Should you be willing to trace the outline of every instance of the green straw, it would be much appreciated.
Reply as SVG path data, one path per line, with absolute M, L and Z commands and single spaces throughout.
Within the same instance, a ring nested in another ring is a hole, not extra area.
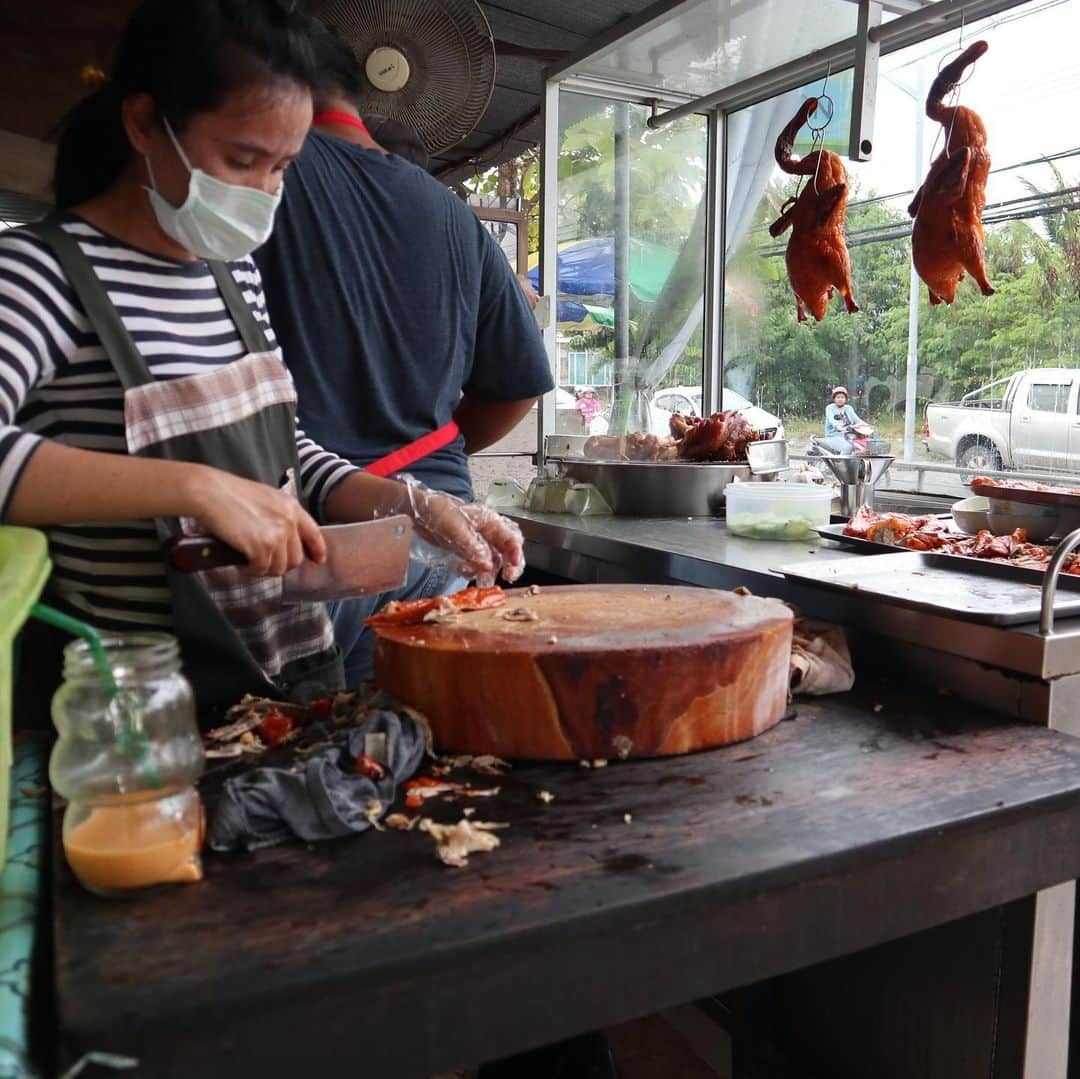
M 31 616 L 82 639 L 86 642 L 96 669 L 110 703 L 116 698 L 120 691 L 107 652 L 96 629 L 85 623 L 39 602 L 30 609 Z M 159 789 L 165 786 L 152 760 L 146 732 L 136 728 L 132 720 L 132 708 L 124 707 L 126 728 L 120 739 L 120 750 L 137 764 L 143 778 L 151 788 Z

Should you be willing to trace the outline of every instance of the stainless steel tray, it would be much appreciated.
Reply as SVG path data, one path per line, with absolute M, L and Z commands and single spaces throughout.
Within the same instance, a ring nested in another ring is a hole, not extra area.
M 777 570 L 786 577 L 811 585 L 844 592 L 854 592 L 891 604 L 927 613 L 994 625 L 1013 625 L 1040 621 L 1042 571 L 1030 571 L 1039 579 L 1035 584 L 1016 577 L 1017 567 L 965 558 L 963 568 L 954 567 L 959 557 L 902 551 L 871 558 L 828 563 L 810 562 L 781 566 Z M 1055 598 L 1054 613 L 1059 616 L 1080 615 L 1080 594 L 1063 595 L 1059 592 Z
M 1041 587 L 1047 578 L 1044 570 L 966 556 L 939 552 L 909 552 L 922 554 L 936 564 L 956 572 L 968 572 L 987 577 L 992 577 Z M 845 525 L 841 523 L 815 527 L 814 531 L 824 538 L 832 539 L 858 549 L 864 553 L 877 554 L 903 552 L 907 549 L 842 534 Z M 1061 573 L 1056 587 L 1080 592 L 1080 575 Z M 1055 544 L 1042 544 L 1052 551 Z
M 725 487 L 735 480 L 752 480 L 749 465 L 673 462 L 613 462 L 566 459 L 560 463 L 565 474 L 577 482 L 591 483 L 596 486 L 616 514 L 628 516 L 657 517 L 675 517 L 714 516 L 723 513 Z

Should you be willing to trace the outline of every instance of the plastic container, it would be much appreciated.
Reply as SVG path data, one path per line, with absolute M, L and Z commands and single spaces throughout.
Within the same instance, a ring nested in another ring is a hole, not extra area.
M 730 533 L 752 539 L 805 542 L 816 539 L 815 527 L 829 524 L 833 492 L 814 484 L 773 482 L 769 483 L 742 482 L 728 485 L 725 491 L 727 529 Z
M 124 896 L 149 885 L 201 880 L 202 807 L 194 784 L 204 765 L 203 745 L 196 726 L 193 690 L 181 672 L 178 642 L 167 634 L 146 634 L 102 639 L 118 690 L 111 697 L 84 641 L 74 641 L 64 649 L 64 681 L 53 698 L 52 715 L 59 737 L 51 755 L 49 772 L 54 789 L 69 800 L 63 823 L 63 844 L 69 865 L 84 887 L 103 896 Z
M 0 866 L 5 861 L 8 830 L 10 775 L 12 756 L 11 730 L 12 726 L 13 645 L 14 639 L 40 595 L 51 570 L 46 539 L 43 534 L 31 529 L 0 526 Z

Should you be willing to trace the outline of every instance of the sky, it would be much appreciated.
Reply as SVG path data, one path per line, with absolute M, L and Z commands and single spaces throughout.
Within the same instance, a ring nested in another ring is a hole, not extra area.
M 1080 147 L 1080 0 L 1033 0 L 1028 5 L 964 28 L 963 46 L 981 38 L 989 43 L 988 52 L 975 63 L 970 80 L 961 85 L 959 102 L 977 110 L 986 125 L 993 168 Z M 917 87 L 920 73 L 931 82 L 942 58 L 951 59 L 958 53 L 959 33 L 954 31 L 923 44 L 882 58 L 875 120 L 874 153 L 871 163 L 845 162 L 851 174 L 859 178 L 862 193 L 872 188 L 881 193 L 910 189 L 914 178 L 916 120 L 924 105 L 925 91 L 917 101 L 897 86 Z M 988 190 L 988 203 L 1027 195 L 1019 180 L 1022 175 L 1045 187 L 1053 186 L 1053 174 L 1043 163 L 1019 171 L 991 174 Z M 922 175 L 929 165 L 931 144 L 938 138 L 935 156 L 942 148 L 941 126 L 926 118 Z M 1057 164 L 1067 180 L 1080 185 L 1080 153 Z

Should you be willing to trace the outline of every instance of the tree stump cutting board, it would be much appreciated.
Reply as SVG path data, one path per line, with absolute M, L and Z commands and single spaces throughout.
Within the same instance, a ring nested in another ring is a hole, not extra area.
M 508 591 L 506 607 L 457 615 L 450 623 L 376 627 L 375 667 L 377 685 L 425 714 L 433 728 L 436 744 L 447 751 L 533 759 L 583 759 L 663 756 L 713 747 L 753 737 L 774 725 L 786 711 L 793 617 L 780 601 L 700 588 L 641 585 L 580 585 Z

